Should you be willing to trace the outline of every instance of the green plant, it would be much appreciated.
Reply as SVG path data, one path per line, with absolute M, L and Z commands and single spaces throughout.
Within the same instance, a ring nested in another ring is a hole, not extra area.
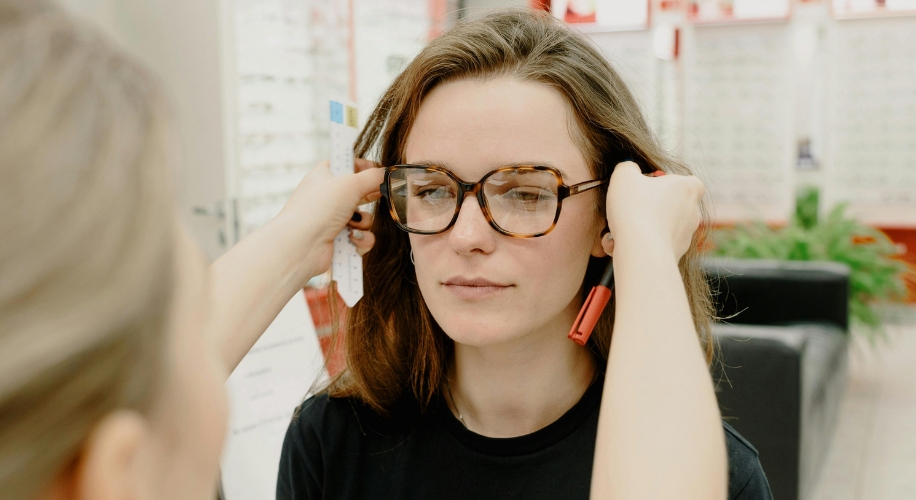
M 819 194 L 817 188 L 807 188 L 798 192 L 795 214 L 785 227 L 772 228 L 761 221 L 742 223 L 733 228 L 716 229 L 712 234 L 713 254 L 726 257 L 792 260 L 829 260 L 847 264 L 850 269 L 850 287 L 849 310 L 854 329 L 863 331 L 872 340 L 883 334 L 882 321 L 873 306 L 877 303 L 891 300 L 905 294 L 903 275 L 911 271 L 907 264 L 891 258 L 898 253 L 896 245 L 883 233 L 861 223 L 845 214 L 846 204 L 838 204 L 820 221 L 818 216 Z

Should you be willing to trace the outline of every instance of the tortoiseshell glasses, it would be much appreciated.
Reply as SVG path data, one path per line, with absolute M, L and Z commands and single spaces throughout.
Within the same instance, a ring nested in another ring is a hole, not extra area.
M 411 165 L 387 166 L 384 181 L 380 187 L 382 196 L 386 199 L 391 216 L 402 230 L 412 233 L 429 235 L 445 232 L 453 226 L 458 217 L 462 201 L 467 193 L 473 193 L 490 225 L 501 234 L 522 238 L 543 236 L 553 230 L 559 218 L 562 202 L 566 198 L 606 184 L 608 180 L 590 180 L 570 186 L 564 184 L 560 172 L 552 167 L 540 166 L 510 166 L 498 168 L 488 173 L 476 183 L 465 183 L 443 167 Z

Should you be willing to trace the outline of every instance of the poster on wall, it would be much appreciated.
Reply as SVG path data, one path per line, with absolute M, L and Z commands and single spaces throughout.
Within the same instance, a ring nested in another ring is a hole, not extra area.
M 275 498 L 277 477 L 283 440 L 296 407 L 303 402 L 309 392 L 325 380 L 324 357 L 304 293 L 300 291 L 288 303 L 232 373 L 227 382 L 227 390 L 230 396 L 230 418 L 227 439 L 221 462 L 221 487 L 223 500 L 267 500 Z
M 791 0 L 689 0 L 688 5 L 688 18 L 695 22 L 704 23 L 715 23 L 737 21 L 787 20 L 791 13 Z
M 842 19 L 882 16 L 907 15 L 916 15 L 916 0 L 832 0 L 831 9 L 835 18 Z
M 558 18 L 585 30 L 639 30 L 649 28 L 650 0 L 553 0 L 550 5 L 552 14 Z

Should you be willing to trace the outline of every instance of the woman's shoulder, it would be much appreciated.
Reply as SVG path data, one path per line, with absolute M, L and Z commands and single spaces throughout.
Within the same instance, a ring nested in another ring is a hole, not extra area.
M 772 494 L 767 480 L 759 459 L 758 452 L 755 447 L 731 426 L 723 421 L 723 426 L 725 430 L 729 469 L 729 493 L 728 498 L 732 500 L 772 500 Z
M 352 425 L 368 419 L 376 420 L 379 415 L 357 398 L 347 397 L 332 397 L 325 391 L 307 398 L 295 411 L 290 426 L 305 431 L 316 432 L 323 435 L 329 433 L 333 434 L 335 430 L 344 431 Z
M 316 426 L 320 426 L 330 422 L 338 421 L 342 418 L 349 418 L 350 414 L 357 412 L 353 404 L 359 402 L 352 399 L 354 398 L 332 398 L 325 390 L 308 398 L 300 405 L 296 409 L 293 416 L 293 423 L 299 423 L 303 425 Z
M 360 452 L 372 448 L 372 442 L 377 434 L 372 430 L 378 428 L 379 415 L 357 398 L 332 397 L 325 391 L 307 399 L 295 411 L 290 422 L 282 445 L 277 484 L 277 498 L 321 498 L 325 482 L 329 476 L 346 474 L 358 467 Z
M 414 420 L 412 413 L 401 406 L 395 407 L 392 412 L 381 413 L 357 397 L 341 397 L 331 396 L 326 390 L 307 399 L 295 410 L 290 425 L 290 430 L 297 434 L 308 433 L 318 438 L 353 437 L 369 437 L 380 434 L 388 435 L 410 425 Z

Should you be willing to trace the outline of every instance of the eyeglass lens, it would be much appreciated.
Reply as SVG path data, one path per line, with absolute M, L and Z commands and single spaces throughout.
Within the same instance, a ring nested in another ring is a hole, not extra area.
M 554 222 L 558 204 L 558 180 L 553 172 L 520 168 L 500 171 L 489 176 L 482 186 L 484 198 L 493 222 L 504 231 L 521 235 L 533 235 L 548 231 Z M 404 167 L 393 171 L 389 180 L 391 191 L 391 200 L 401 224 L 413 230 L 428 232 L 443 231 L 452 220 L 457 210 L 459 185 L 454 179 L 444 173 L 419 167 Z

